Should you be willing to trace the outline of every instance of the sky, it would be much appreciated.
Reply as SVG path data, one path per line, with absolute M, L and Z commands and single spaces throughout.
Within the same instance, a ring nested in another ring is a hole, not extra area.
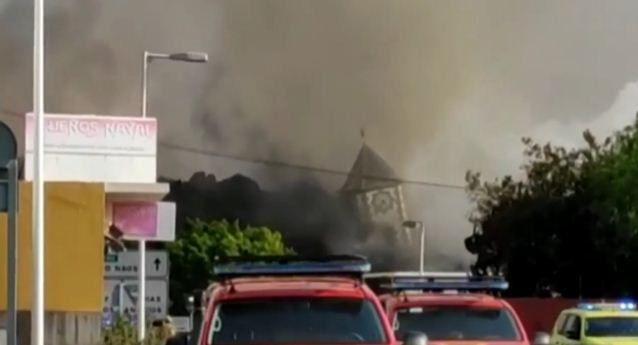
M 161 143 L 257 159 L 276 160 L 343 171 L 350 169 L 361 144 L 360 129 L 365 129 L 365 141 L 385 158 L 402 178 L 463 186 L 467 169 L 483 172 L 489 178 L 516 173 L 522 158 L 521 136 L 571 146 L 582 145 L 581 132 L 588 128 L 603 137 L 631 122 L 638 108 L 637 20 L 638 2 L 630 0 L 597 1 L 537 0 L 394 0 L 149 0 L 123 1 L 49 0 L 46 4 L 46 111 L 53 113 L 107 114 L 136 116 L 140 111 L 140 72 L 142 51 L 169 52 L 191 50 L 208 52 L 211 61 L 205 65 L 159 61 L 151 65 L 149 84 L 149 115 L 159 118 Z M 19 113 L 31 110 L 31 3 L 19 0 L 0 0 L 0 118 L 21 132 Z M 464 253 L 462 241 L 472 230 L 466 219 L 470 206 L 462 189 L 431 187 L 404 185 L 410 217 L 426 222 L 431 255 L 452 255 L 467 263 L 471 258 Z M 266 188 L 285 188 L 293 180 L 314 178 L 329 190 L 337 190 L 345 177 L 248 163 L 159 146 L 159 174 L 184 179 L 201 169 L 223 178 L 239 172 L 256 179 Z

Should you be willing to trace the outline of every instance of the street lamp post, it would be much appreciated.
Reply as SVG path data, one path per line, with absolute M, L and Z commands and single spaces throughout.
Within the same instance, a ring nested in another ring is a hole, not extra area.
M 193 329 L 194 320 L 195 302 L 194 296 L 188 296 L 186 306 L 186 308 L 189 314 L 189 325 L 190 329 L 189 331 Z
M 45 235 L 44 212 L 45 207 L 44 172 L 44 76 L 44 0 L 34 0 L 33 68 L 33 116 L 34 120 L 33 141 L 33 174 L 32 219 L 32 268 L 32 294 L 31 317 L 31 345 L 44 345 L 44 281 L 45 277 L 44 270 L 44 239 Z
M 167 54 L 165 53 L 156 53 L 145 51 L 143 55 L 142 74 L 141 105 L 141 113 L 143 118 L 147 118 L 147 92 L 148 72 L 149 64 L 154 60 L 164 60 L 179 61 L 193 63 L 206 63 L 208 60 L 208 54 L 199 52 L 188 52 Z M 145 306 L 146 290 L 145 292 L 146 264 L 146 240 L 142 239 L 139 243 L 138 283 L 137 319 L 138 325 L 138 338 L 141 342 L 145 336 L 145 326 L 146 319 Z
M 420 230 L 420 244 L 419 271 L 422 276 L 424 273 L 425 251 L 425 230 L 424 223 L 420 221 L 407 220 L 403 222 L 403 226 L 411 230 L 418 229 Z

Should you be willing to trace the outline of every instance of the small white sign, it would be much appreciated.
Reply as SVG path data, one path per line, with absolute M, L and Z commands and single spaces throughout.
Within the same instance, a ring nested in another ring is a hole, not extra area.
M 191 332 L 192 326 L 190 321 L 190 317 L 180 316 L 171 316 L 173 323 L 176 328 L 177 332 L 182 333 L 187 333 Z
M 156 237 L 151 240 L 158 241 L 171 242 L 175 240 L 176 216 L 176 203 L 172 202 L 158 202 L 158 217 L 157 230 Z
M 125 251 L 127 252 L 109 253 L 105 258 L 105 276 L 107 279 L 114 278 L 137 278 L 138 273 L 139 251 Z M 168 278 L 168 268 L 169 264 L 168 253 L 165 251 L 146 251 L 146 278 Z
M 114 314 L 122 313 L 131 317 L 135 317 L 137 308 L 138 288 L 138 284 L 136 280 L 128 279 L 107 279 L 105 282 L 104 294 L 104 311 L 108 311 Z M 148 280 L 146 283 L 146 313 L 149 321 L 161 318 L 167 315 L 168 301 L 168 285 L 166 280 Z
M 7 345 L 7 337 L 6 330 L 4 329 L 0 329 L 0 345 Z

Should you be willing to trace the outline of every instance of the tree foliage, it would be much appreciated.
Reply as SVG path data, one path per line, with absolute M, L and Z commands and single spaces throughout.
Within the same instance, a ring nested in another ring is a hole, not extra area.
M 584 132 L 585 147 L 570 150 L 549 144 L 541 145 L 528 138 L 523 139 L 526 162 L 522 167 L 523 177 L 518 179 L 508 176 L 488 182 L 482 181 L 480 173 L 468 172 L 466 176 L 468 194 L 475 207 L 469 218 L 475 227 L 473 235 L 466 239 L 466 247 L 471 253 L 478 254 L 474 270 L 481 272 L 503 272 L 511 282 L 511 293 L 515 295 L 531 295 L 552 290 L 566 296 L 589 296 L 616 295 L 637 291 L 638 286 L 629 274 L 638 267 L 638 137 L 638 123 L 634 123 L 599 143 L 589 131 Z
M 196 289 L 205 289 L 209 283 L 214 280 L 213 267 L 214 258 L 218 256 L 261 255 L 273 255 L 294 254 L 293 250 L 285 245 L 279 232 L 273 231 L 265 227 L 249 227 L 241 228 L 238 222 L 232 223 L 225 220 L 221 221 L 204 222 L 199 220 L 188 220 L 186 230 L 175 242 L 170 244 L 168 248 L 171 261 L 171 281 L 170 288 L 173 312 L 184 313 L 184 299 Z

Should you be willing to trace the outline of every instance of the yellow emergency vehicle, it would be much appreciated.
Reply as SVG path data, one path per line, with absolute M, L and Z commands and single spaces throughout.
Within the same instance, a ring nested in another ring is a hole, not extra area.
M 638 345 L 638 313 L 635 302 L 626 301 L 615 303 L 583 303 L 574 308 L 564 310 L 557 319 L 551 335 L 551 345 L 612 345 L 621 344 L 625 345 L 634 344 Z

